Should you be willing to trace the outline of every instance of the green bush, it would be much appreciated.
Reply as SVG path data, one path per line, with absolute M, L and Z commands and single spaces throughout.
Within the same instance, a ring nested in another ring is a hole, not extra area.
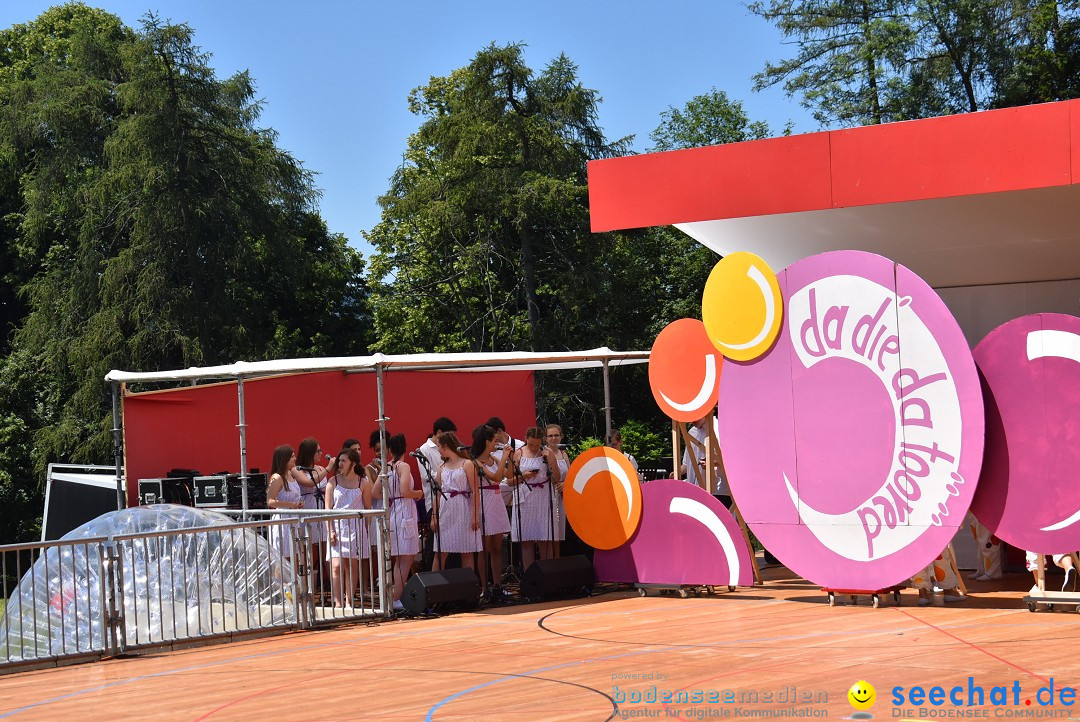
M 588 449 L 603 445 L 602 440 L 596 437 L 586 437 L 581 439 L 578 443 L 572 445 L 568 451 L 569 455 L 573 458 L 579 455 Z
M 623 436 L 623 447 L 625 452 L 635 457 L 639 463 L 654 463 L 671 453 L 670 444 L 663 436 L 650 430 L 645 423 L 631 419 L 625 422 L 620 428 Z
M 651 431 L 643 422 L 631 419 L 625 422 L 619 429 L 623 436 L 623 450 L 637 459 L 640 463 L 645 462 L 652 463 L 669 454 L 670 450 L 665 440 L 661 435 Z M 588 449 L 603 445 L 603 441 L 596 437 L 586 437 L 570 447 L 569 452 L 571 457 L 575 457 Z

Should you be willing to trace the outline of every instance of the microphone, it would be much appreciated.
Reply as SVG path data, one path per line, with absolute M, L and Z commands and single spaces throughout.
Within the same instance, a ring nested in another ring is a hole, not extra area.
M 459 452 L 463 452 L 467 451 L 469 447 L 468 447 L 464 445 L 460 445 L 455 448 Z
M 424 459 L 426 462 L 426 457 L 418 450 L 411 452 L 409 452 L 409 456 L 418 459 Z
M 328 454 L 325 454 L 325 457 L 327 461 L 331 461 L 333 459 L 332 455 Z
M 561 443 L 556 446 L 560 450 L 564 450 L 568 448 L 568 444 L 563 444 Z

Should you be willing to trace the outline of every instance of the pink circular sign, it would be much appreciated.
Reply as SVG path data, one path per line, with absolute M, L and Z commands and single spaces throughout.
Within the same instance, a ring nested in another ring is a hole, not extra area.
M 1015 319 L 995 329 L 975 348 L 974 357 L 984 378 L 987 407 L 987 450 L 982 474 L 972 510 L 978 519 L 1000 539 L 1026 550 L 1050 554 L 1072 552 L 1080 546 L 1080 318 L 1058 314 L 1036 314 Z
M 935 559 L 961 525 L 978 481 L 984 442 L 983 404 L 976 369 L 962 332 L 938 295 L 912 271 L 878 255 L 840 250 L 797 262 L 778 275 L 785 306 L 785 321 L 775 347 L 753 363 L 729 363 L 720 381 L 720 442 L 732 492 L 747 522 L 764 545 L 791 569 L 826 587 L 873 590 L 900 583 Z

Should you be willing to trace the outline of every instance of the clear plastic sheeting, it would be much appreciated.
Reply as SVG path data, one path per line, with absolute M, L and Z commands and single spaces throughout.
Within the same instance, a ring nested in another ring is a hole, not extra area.
M 237 523 L 223 515 L 203 509 L 171 505 L 154 505 L 107 513 L 70 532 L 58 542 L 46 546 L 13 591 L 0 622 L 0 662 L 109 651 L 188 638 L 296 624 L 296 592 L 292 567 L 266 539 L 267 527 L 281 522 Z M 5 575 L 15 571 L 4 555 Z M 285 522 L 284 529 L 290 534 L 293 526 Z

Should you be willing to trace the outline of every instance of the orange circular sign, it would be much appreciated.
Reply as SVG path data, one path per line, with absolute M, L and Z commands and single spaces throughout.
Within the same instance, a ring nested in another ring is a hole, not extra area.
M 627 542 L 636 531 L 640 521 L 642 508 L 642 493 L 637 473 L 628 457 L 613 448 L 601 446 L 588 449 L 575 459 L 568 470 L 564 486 L 564 500 L 566 515 L 573 529 L 584 542 L 598 549 L 613 549 Z
M 664 328 L 653 343 L 649 361 L 649 377 L 651 390 L 658 405 L 669 417 L 677 421 L 692 422 L 704 417 L 717 403 L 717 392 L 722 366 L 723 358 L 710 340 L 703 323 L 695 319 L 679 319 Z

